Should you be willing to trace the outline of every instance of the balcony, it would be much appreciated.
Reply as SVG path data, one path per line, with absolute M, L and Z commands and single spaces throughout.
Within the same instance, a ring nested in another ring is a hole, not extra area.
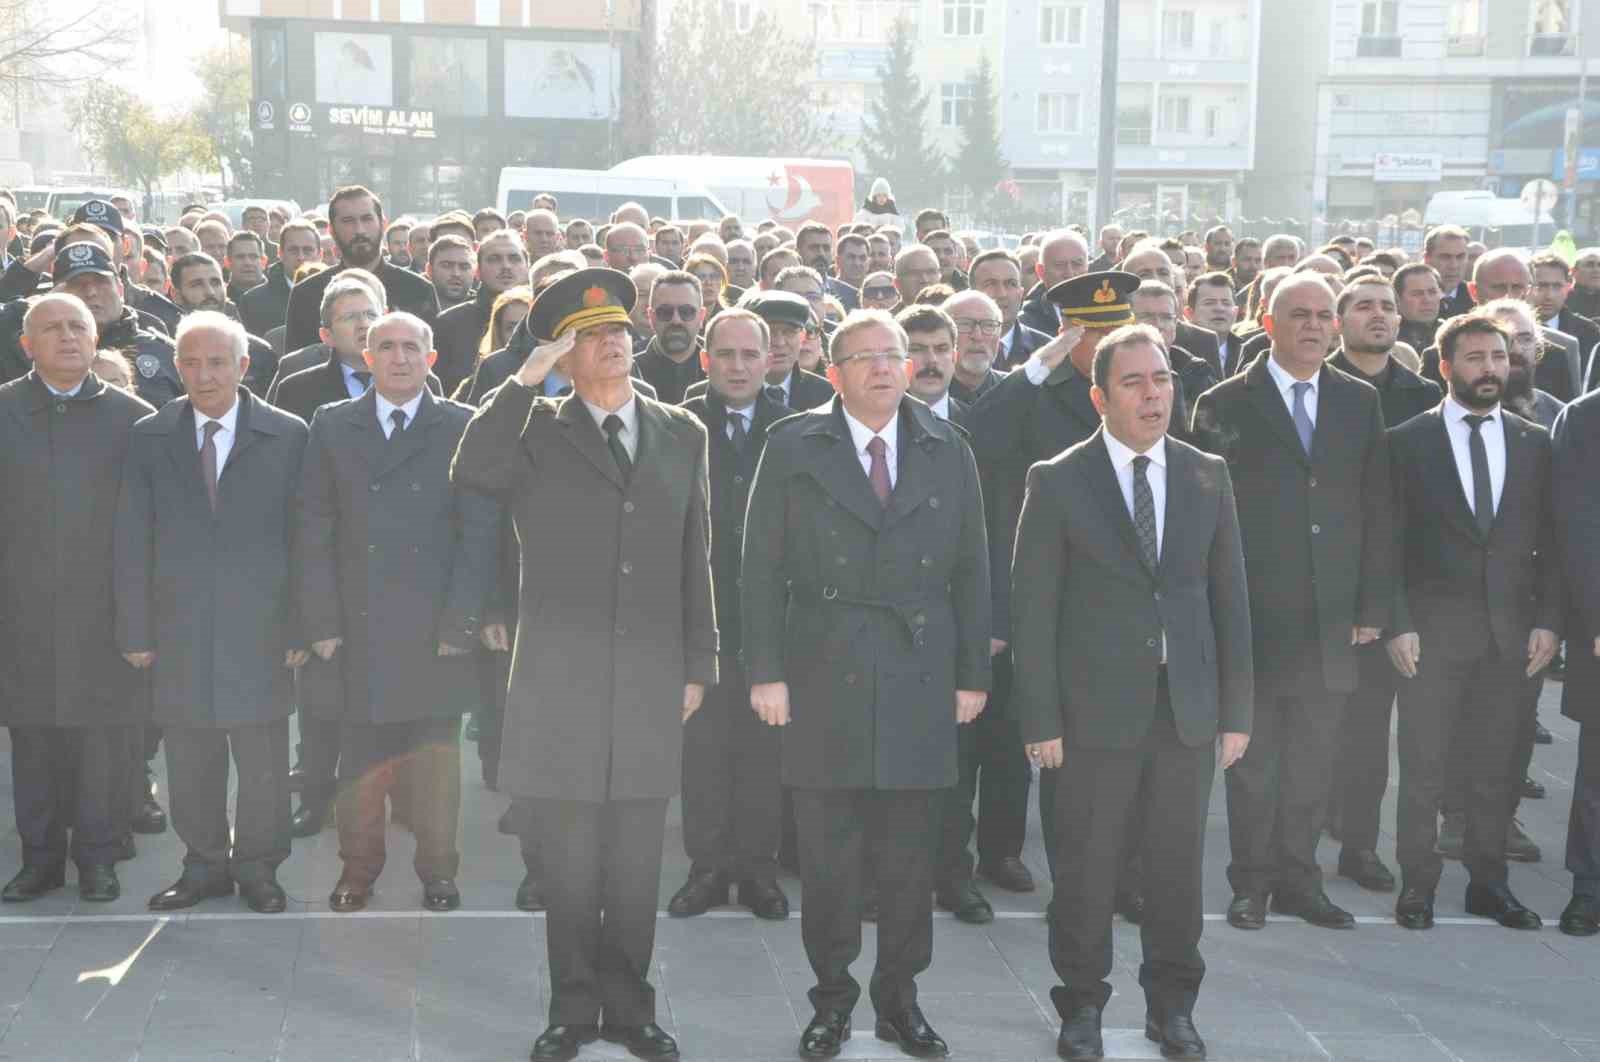
M 1447 35 L 1445 53 L 1447 57 L 1482 57 L 1485 52 L 1485 37 L 1481 34 Z
M 1570 57 L 1576 55 L 1577 35 L 1565 33 L 1537 33 L 1527 37 L 1527 56 L 1532 57 Z
M 1364 35 L 1357 38 L 1356 54 L 1358 58 L 1400 58 L 1402 53 L 1402 37 L 1395 35 Z

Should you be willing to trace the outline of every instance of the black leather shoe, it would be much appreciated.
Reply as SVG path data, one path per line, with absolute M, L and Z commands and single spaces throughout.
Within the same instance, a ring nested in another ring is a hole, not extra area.
M 1543 926 L 1540 916 L 1519 902 L 1505 885 L 1481 886 L 1471 882 L 1466 889 L 1465 904 L 1467 914 L 1494 919 L 1506 928 L 1525 930 L 1538 930 Z
M 1161 1021 L 1147 1013 L 1145 1028 L 1145 1035 L 1148 1040 L 1160 1044 L 1162 1057 L 1169 1059 L 1206 1059 L 1206 1045 L 1195 1028 L 1191 1017 L 1186 1014 L 1174 1014 Z
M 1118 892 L 1115 899 L 1114 908 L 1115 912 L 1123 917 L 1128 923 L 1136 925 L 1141 924 L 1145 908 L 1145 899 L 1141 891 Z
M 602 1038 L 622 1046 L 631 1054 L 638 1058 L 668 1062 L 676 1062 L 679 1058 L 678 1046 L 675 1039 L 653 1022 L 638 1026 L 604 1026 L 600 1033 Z
M 936 890 L 935 898 L 938 908 L 953 913 L 957 920 L 969 924 L 988 924 L 994 920 L 994 911 L 988 900 L 981 894 L 972 882 L 970 880 Z
M 1230 925 L 1238 929 L 1257 930 L 1264 928 L 1267 914 L 1267 898 L 1266 894 L 1236 893 L 1228 908 L 1227 920 Z
M 284 890 L 274 878 L 265 878 L 260 880 L 240 883 L 239 890 L 241 896 L 252 911 L 265 914 L 282 913 L 286 908 L 287 898 Z
M 766 920 L 786 920 L 790 913 L 790 906 L 786 895 L 775 881 L 747 879 L 738 883 L 736 891 L 737 903 L 749 909 L 756 917 Z
M 948 1056 L 949 1047 L 928 1023 L 917 1005 L 913 1005 L 898 1014 L 889 1016 L 879 1016 L 876 1023 L 875 1034 L 879 1040 L 898 1044 L 902 1051 L 915 1058 L 936 1058 Z
M 159 911 L 180 910 L 195 906 L 207 899 L 234 895 L 234 882 L 226 877 L 203 877 L 184 874 L 172 885 L 151 897 L 147 905 L 150 910 Z
M 64 885 L 65 881 L 64 865 L 25 865 L 4 887 L 0 900 L 7 903 L 16 903 L 32 901 Z
M 531 1062 L 568 1062 L 576 1057 L 582 1045 L 595 1041 L 599 1035 L 597 1025 L 550 1025 L 537 1039 L 530 1055 Z
M 1546 787 L 1530 778 L 1525 778 L 1520 787 L 1520 796 L 1525 799 L 1545 799 L 1547 795 Z
M 705 913 L 713 907 L 728 903 L 729 887 L 727 880 L 719 873 L 705 873 L 691 876 L 669 901 L 668 912 L 670 916 L 678 918 L 694 917 Z
M 1535 733 L 1534 739 L 1536 744 L 1543 745 L 1549 745 L 1553 743 L 1553 736 L 1550 731 L 1541 724 L 1536 722 Z
M 1354 917 L 1347 911 L 1332 903 L 1320 887 L 1310 894 L 1296 894 L 1276 892 L 1272 896 L 1271 909 L 1276 913 L 1299 917 L 1310 924 L 1323 928 L 1334 929 L 1351 929 L 1355 927 Z
M 296 838 L 306 838 L 315 836 L 323 830 L 328 818 L 329 805 L 321 802 L 302 800 L 300 807 L 292 814 L 290 822 L 290 834 Z
M 1007 857 L 994 863 L 980 863 L 978 867 L 978 875 L 998 887 L 1011 892 L 1026 893 L 1035 891 L 1035 882 L 1027 866 L 1018 857 Z
M 1338 867 L 1338 874 L 1355 882 L 1367 889 L 1380 892 L 1392 892 L 1396 887 L 1396 879 L 1373 850 L 1341 852 Z
M 1517 820 L 1513 819 L 1508 825 L 1505 846 L 1505 858 L 1512 861 L 1534 863 L 1541 862 L 1542 854 L 1537 843 L 1527 835 Z
M 1395 922 L 1403 928 L 1414 930 L 1426 930 L 1434 928 L 1434 891 L 1408 887 L 1402 891 L 1395 908 Z
M 167 815 L 159 803 L 152 797 L 146 797 L 141 806 L 134 811 L 131 820 L 131 829 L 137 834 L 155 835 L 164 833 L 168 827 Z
M 337 913 L 348 913 L 362 910 L 367 906 L 372 892 L 371 883 L 341 876 L 329 898 L 329 908 Z
M 1077 1062 L 1097 1062 L 1104 1057 L 1100 1009 L 1092 1005 L 1083 1005 L 1076 1010 L 1062 1023 L 1057 1042 L 1057 1053 L 1060 1058 Z
M 86 902 L 112 902 L 120 897 L 120 884 L 113 864 L 92 864 L 80 868 L 78 876 L 79 897 Z
M 1559 924 L 1560 931 L 1567 935 L 1584 937 L 1593 936 L 1600 932 L 1600 900 L 1588 897 L 1574 896 L 1562 913 Z
M 442 878 L 423 882 L 423 907 L 429 911 L 442 912 L 452 911 L 459 908 L 461 901 L 460 893 L 454 879 Z
M 515 893 L 515 906 L 520 910 L 527 912 L 536 912 L 545 910 L 546 906 L 540 882 L 533 874 L 526 874 Z
M 822 1011 L 816 1013 L 801 1035 L 798 1054 L 803 1058 L 819 1059 L 836 1057 L 840 1052 L 842 1045 L 851 1038 L 851 1022 L 849 1014 L 837 1011 Z
M 878 920 L 880 906 L 879 893 L 876 886 L 868 886 L 863 889 L 861 919 L 867 922 L 874 922 Z

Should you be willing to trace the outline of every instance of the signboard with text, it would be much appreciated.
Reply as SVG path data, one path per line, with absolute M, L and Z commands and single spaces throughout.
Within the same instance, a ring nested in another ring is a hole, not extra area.
M 1443 179 L 1443 159 L 1441 155 L 1420 153 L 1378 153 L 1374 155 L 1373 180 L 1378 183 L 1397 182 L 1436 183 Z

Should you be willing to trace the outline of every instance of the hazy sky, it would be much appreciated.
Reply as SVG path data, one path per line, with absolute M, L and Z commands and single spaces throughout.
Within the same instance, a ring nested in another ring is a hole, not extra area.
M 192 102 L 200 89 L 190 72 L 190 61 L 196 56 L 222 43 L 227 38 L 220 27 L 217 0 L 135 0 L 129 4 L 125 1 L 127 7 L 145 14 L 150 55 L 138 54 L 118 76 L 118 80 L 160 106 L 181 106 Z

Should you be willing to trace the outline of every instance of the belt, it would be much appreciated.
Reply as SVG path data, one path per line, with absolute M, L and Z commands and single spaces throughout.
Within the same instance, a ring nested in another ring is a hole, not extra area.
M 864 608 L 889 612 L 903 623 L 916 649 L 924 646 L 928 607 L 947 601 L 948 588 L 942 593 L 930 592 L 908 595 L 894 599 L 862 596 L 841 591 L 834 585 L 811 582 L 791 581 L 788 585 L 792 600 L 808 604 Z

